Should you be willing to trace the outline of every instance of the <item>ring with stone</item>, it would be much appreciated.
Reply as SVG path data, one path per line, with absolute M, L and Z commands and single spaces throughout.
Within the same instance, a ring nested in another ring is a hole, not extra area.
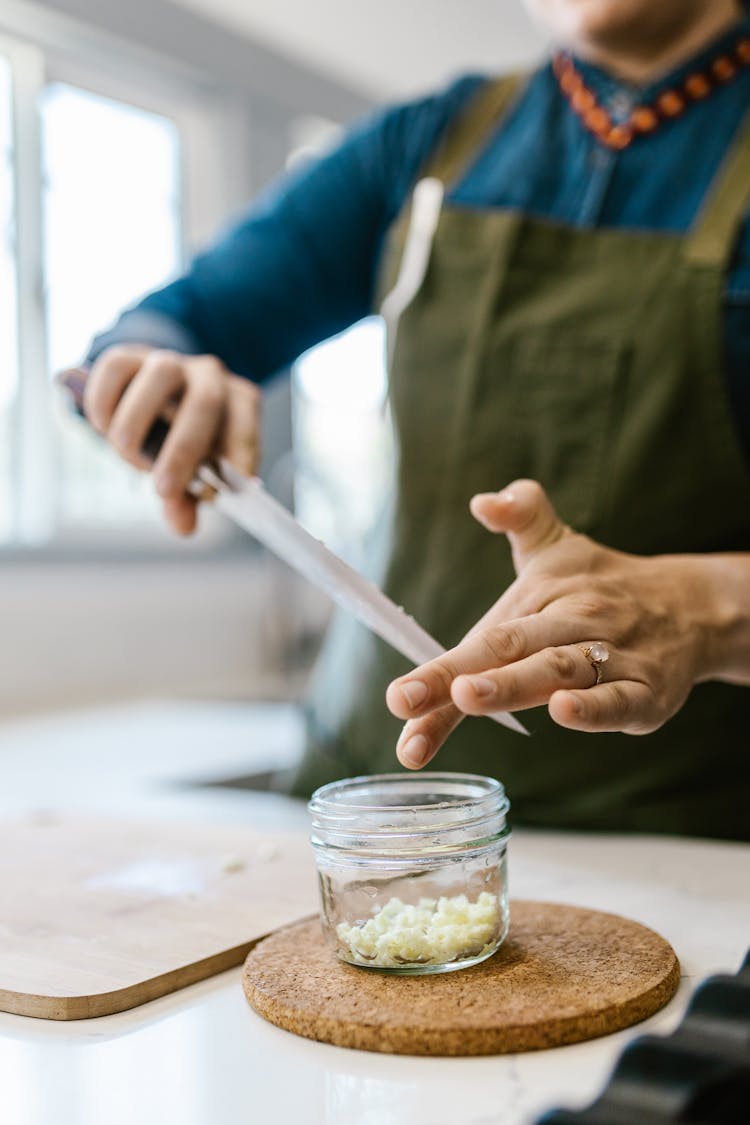
M 597 641 L 587 645 L 583 645 L 579 646 L 584 655 L 594 670 L 596 677 L 593 687 L 599 685 L 602 679 L 603 670 L 603 666 L 609 659 L 610 654 L 608 648 L 601 642 Z

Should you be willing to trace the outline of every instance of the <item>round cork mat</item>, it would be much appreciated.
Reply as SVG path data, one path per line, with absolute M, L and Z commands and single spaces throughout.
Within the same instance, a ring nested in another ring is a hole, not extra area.
M 566 905 L 520 901 L 511 903 L 511 930 L 497 954 L 475 967 L 442 974 L 402 977 L 351 966 L 339 961 L 324 937 L 319 919 L 306 920 L 272 934 L 249 952 L 243 972 L 243 988 L 252 1007 L 271 1023 L 299 1035 L 345 1047 L 396 1054 L 454 1056 L 498 1054 L 543 1049 L 595 1038 L 635 1024 L 659 1010 L 675 993 L 680 977 L 679 963 L 671 946 L 655 932 L 624 917 Z

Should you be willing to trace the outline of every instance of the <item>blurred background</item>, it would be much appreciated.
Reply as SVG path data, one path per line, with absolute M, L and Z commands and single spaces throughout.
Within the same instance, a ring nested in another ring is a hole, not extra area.
M 306 159 L 333 143 L 344 125 L 380 103 L 410 98 L 469 70 L 497 71 L 527 63 L 541 46 L 518 0 L 378 0 L 173 0 L 0 0 L 0 661 L 0 721 L 143 700 L 292 700 L 299 697 L 325 621 L 327 604 L 210 511 L 193 542 L 177 542 L 162 528 L 148 479 L 127 469 L 60 403 L 50 389 L 50 373 L 80 360 L 91 337 L 143 292 L 167 280 L 224 222 L 292 161 Z M 264 477 L 287 504 L 293 495 L 302 522 L 353 561 L 380 499 L 388 456 L 381 326 L 373 318 L 301 358 L 293 371 L 280 375 L 266 396 Z

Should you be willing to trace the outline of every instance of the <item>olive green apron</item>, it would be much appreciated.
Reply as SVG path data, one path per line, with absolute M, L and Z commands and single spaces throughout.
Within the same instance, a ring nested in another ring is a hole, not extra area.
M 750 128 L 744 125 L 690 233 L 575 228 L 508 209 L 475 210 L 448 203 L 440 214 L 424 281 L 399 323 L 390 379 L 390 399 L 399 451 L 395 508 L 378 539 L 386 591 L 446 646 L 454 645 L 515 578 L 507 541 L 484 530 L 469 514 L 469 498 L 476 492 L 499 489 L 519 476 L 540 480 L 564 521 L 605 544 L 639 554 L 750 550 L 750 478 L 729 411 L 722 361 L 722 307 L 726 270 L 750 194 Z M 507 785 L 516 823 L 583 828 L 631 829 L 750 839 L 749 690 L 712 682 L 697 686 L 680 713 L 652 735 L 584 734 L 559 728 L 540 707 L 521 715 L 533 735 L 527 739 L 483 719 L 465 719 L 434 762 L 436 768 L 496 775 Z M 342 616 L 334 624 L 318 672 L 309 718 L 310 748 L 294 784 L 298 793 L 340 776 L 398 769 L 394 749 L 402 724 L 388 714 L 383 697 L 389 681 L 409 669 L 406 660 Z M 513 97 L 516 79 L 489 84 L 458 121 L 424 173 L 452 186 L 484 147 Z M 385 289 L 395 282 L 409 221 L 408 211 L 392 230 L 383 275 Z

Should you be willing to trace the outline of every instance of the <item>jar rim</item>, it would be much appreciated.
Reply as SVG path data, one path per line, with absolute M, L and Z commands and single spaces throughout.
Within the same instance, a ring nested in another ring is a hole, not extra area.
M 347 777 L 320 787 L 311 797 L 308 806 L 314 829 L 334 837 L 356 831 L 360 835 L 398 835 L 405 830 L 410 834 L 424 835 L 439 829 L 461 828 L 465 832 L 472 825 L 481 837 L 490 823 L 503 822 L 510 806 L 503 783 L 480 774 L 433 772 L 414 774 L 404 772 Z
M 311 814 L 372 813 L 388 813 L 415 808 L 415 803 L 411 801 L 395 804 L 391 802 L 381 804 L 340 799 L 347 793 L 400 786 L 413 786 L 423 791 L 431 789 L 439 791 L 441 785 L 447 788 L 438 800 L 418 802 L 418 809 L 425 812 L 480 805 L 491 799 L 493 804 L 510 807 L 503 784 L 497 779 L 477 774 L 441 771 L 423 771 L 418 773 L 400 772 L 359 776 L 337 780 L 316 789 L 307 804 Z M 452 787 L 458 789 L 462 784 L 466 790 L 463 794 L 447 792 Z
M 327 853 L 368 854 L 382 857 L 448 855 L 472 849 L 483 849 L 510 836 L 507 815 L 510 805 L 502 783 L 496 779 L 475 774 L 442 772 L 404 773 L 359 776 L 330 783 L 316 790 L 307 806 L 312 817 L 312 846 Z

